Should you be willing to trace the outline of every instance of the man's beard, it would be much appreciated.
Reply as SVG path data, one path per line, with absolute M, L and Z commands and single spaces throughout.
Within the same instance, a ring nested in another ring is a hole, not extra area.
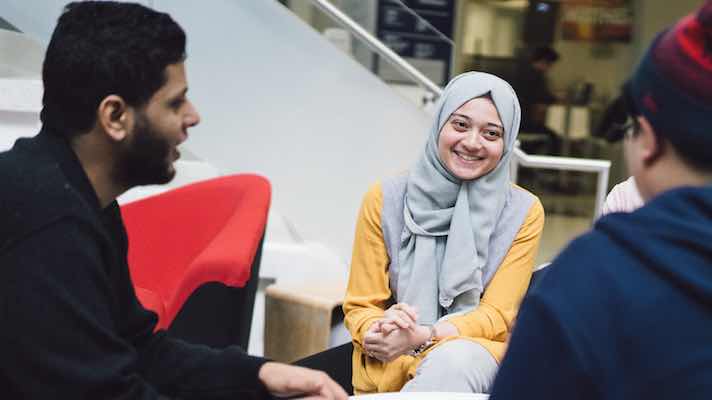
M 153 127 L 144 113 L 138 113 L 133 134 L 129 143 L 121 149 L 114 172 L 114 176 L 117 182 L 124 186 L 129 188 L 140 185 L 163 184 L 170 182 L 175 174 L 175 170 L 172 166 L 172 161 L 169 157 L 172 149 L 171 143 L 160 135 Z

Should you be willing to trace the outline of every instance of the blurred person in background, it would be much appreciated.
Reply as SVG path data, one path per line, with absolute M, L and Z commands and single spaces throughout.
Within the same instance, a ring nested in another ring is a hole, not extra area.
M 542 148 L 523 148 L 526 152 L 554 155 L 559 154 L 561 141 L 557 133 L 546 126 L 546 114 L 548 106 L 559 100 L 552 92 L 550 88 L 547 75 L 549 71 L 560 58 L 559 52 L 548 46 L 541 46 L 533 49 L 527 60 L 519 65 L 516 71 L 516 75 L 511 78 L 511 82 L 520 101 L 522 114 L 520 131 L 526 133 L 537 133 L 546 134 L 547 138 L 546 146 Z

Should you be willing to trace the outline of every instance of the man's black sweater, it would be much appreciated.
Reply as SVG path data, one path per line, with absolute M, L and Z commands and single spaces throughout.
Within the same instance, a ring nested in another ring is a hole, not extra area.
M 168 337 L 161 331 L 154 333 L 156 316 L 142 307 L 136 299 L 127 264 L 127 237 L 116 202 L 102 209 L 86 174 L 67 141 L 45 129 L 33 139 L 20 139 L 11 150 L 0 154 L 0 300 L 0 390 L 4 398 L 42 399 L 55 398 L 78 399 L 154 399 L 163 396 L 186 398 L 238 398 L 261 397 L 266 393 L 256 377 L 265 360 L 247 355 L 236 347 L 219 350 L 187 343 Z

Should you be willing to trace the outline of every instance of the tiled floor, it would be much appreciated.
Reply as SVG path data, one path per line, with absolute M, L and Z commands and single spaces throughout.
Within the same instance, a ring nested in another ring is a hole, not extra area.
M 540 245 L 540 249 L 536 261 L 536 265 L 551 261 L 570 241 L 588 230 L 592 225 L 595 206 L 595 183 L 595 176 L 591 174 L 545 170 L 522 170 L 518 184 L 538 196 L 542 203 L 546 214 L 544 230 Z
M 539 251 L 536 261 L 536 265 L 551 261 L 564 247 L 570 241 L 586 231 L 590 228 L 592 223 L 591 218 L 585 217 L 580 217 L 566 216 L 558 214 L 547 214 Z

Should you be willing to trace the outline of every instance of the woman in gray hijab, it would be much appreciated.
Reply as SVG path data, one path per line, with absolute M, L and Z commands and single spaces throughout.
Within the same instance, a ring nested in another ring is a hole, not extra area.
M 422 155 L 409 173 L 374 184 L 365 196 L 358 219 L 348 288 L 344 303 L 345 323 L 353 338 L 353 384 L 356 393 L 383 392 L 402 390 L 417 391 L 488 392 L 501 359 L 520 303 L 528 287 L 544 222 L 544 211 L 537 197 L 510 182 L 509 165 L 520 122 L 520 106 L 515 93 L 508 83 L 493 75 L 471 71 L 456 77 L 447 85 L 438 104 L 435 120 Z

